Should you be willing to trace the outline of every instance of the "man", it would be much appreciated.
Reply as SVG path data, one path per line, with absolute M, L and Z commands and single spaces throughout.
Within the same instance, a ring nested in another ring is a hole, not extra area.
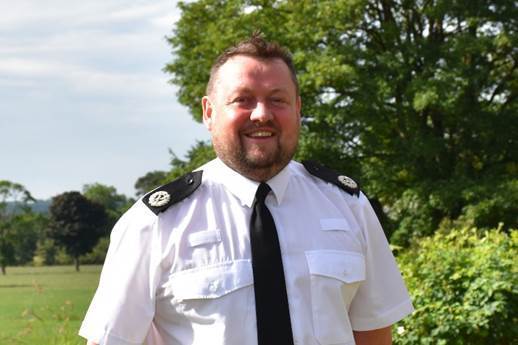
M 80 331 L 90 344 L 112 345 L 149 344 L 185 345 L 190 344 L 328 345 L 333 344 L 386 345 L 391 343 L 391 325 L 412 311 L 412 306 L 391 252 L 374 212 L 354 181 L 315 163 L 300 164 L 291 160 L 296 150 L 300 128 L 301 101 L 292 60 L 284 48 L 256 36 L 227 50 L 219 57 L 212 68 L 206 96 L 202 98 L 203 120 L 211 134 L 213 145 L 218 157 L 198 170 L 151 192 L 133 206 L 119 221 L 112 232 L 110 246 L 97 291 Z

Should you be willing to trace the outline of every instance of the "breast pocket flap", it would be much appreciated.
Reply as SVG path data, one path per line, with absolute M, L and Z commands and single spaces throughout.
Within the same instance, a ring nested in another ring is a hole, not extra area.
M 171 294 L 177 299 L 183 300 L 194 299 L 209 299 L 221 297 L 236 290 L 253 284 L 253 276 L 251 264 L 250 260 L 238 260 L 230 262 L 202 267 L 183 271 L 172 274 L 169 278 L 166 289 L 166 294 Z
M 319 250 L 306 252 L 306 257 L 310 274 L 313 276 L 322 276 L 339 280 L 346 283 L 351 283 L 365 280 L 365 261 L 363 255 L 357 253 L 332 250 Z
M 352 229 L 347 219 L 343 218 L 323 218 L 321 219 L 320 220 L 321 230 L 324 231 L 331 231 L 335 230 L 342 231 L 349 231 Z

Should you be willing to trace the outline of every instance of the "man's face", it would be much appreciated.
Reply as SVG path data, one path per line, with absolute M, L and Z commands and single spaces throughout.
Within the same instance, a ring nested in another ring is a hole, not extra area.
M 254 180 L 263 181 L 272 177 L 288 164 L 295 152 L 297 146 L 300 128 L 300 116 L 301 102 L 287 66 L 281 59 L 264 60 L 238 54 L 230 59 L 218 70 L 212 93 L 202 99 L 204 123 L 211 133 L 214 148 L 219 158 L 233 169 Z

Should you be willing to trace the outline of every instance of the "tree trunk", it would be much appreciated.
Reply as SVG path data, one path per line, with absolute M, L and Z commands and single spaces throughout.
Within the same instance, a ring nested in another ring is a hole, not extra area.
M 79 257 L 76 257 L 75 260 L 75 266 L 76 272 L 79 272 L 80 271 L 79 266 Z
M 6 273 L 6 266 L 5 265 L 1 265 L 1 270 L 3 275 L 7 274 Z

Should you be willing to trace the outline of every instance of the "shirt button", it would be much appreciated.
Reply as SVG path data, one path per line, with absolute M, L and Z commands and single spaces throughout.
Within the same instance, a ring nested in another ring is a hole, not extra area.
M 216 292 L 218 288 L 218 285 L 220 285 L 216 282 L 211 282 L 209 285 L 209 290 L 212 292 Z

